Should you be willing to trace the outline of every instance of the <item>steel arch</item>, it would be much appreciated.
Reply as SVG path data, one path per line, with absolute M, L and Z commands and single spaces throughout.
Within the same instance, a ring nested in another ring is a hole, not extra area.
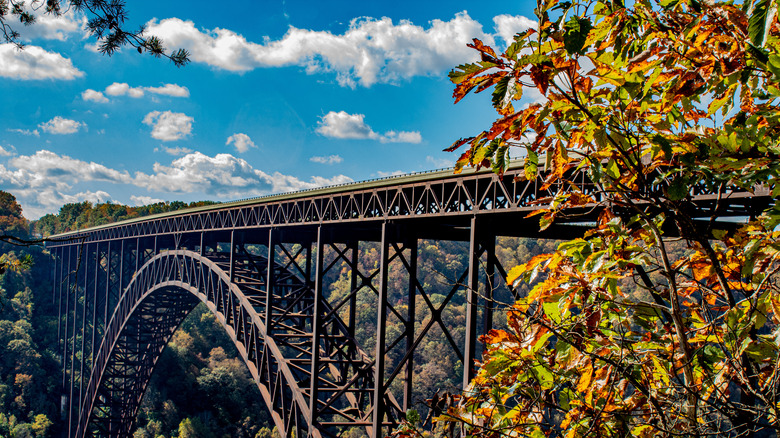
M 294 429 L 297 436 L 321 437 L 319 428 L 311 423 L 309 405 L 298 382 L 274 339 L 266 336 L 266 326 L 253 302 L 265 301 L 265 297 L 246 295 L 215 262 L 204 256 L 189 250 L 163 251 L 146 262 L 133 277 L 118 303 L 104 334 L 103 341 L 95 356 L 94 365 L 79 414 L 76 436 L 86 436 L 89 431 L 95 436 L 126 436 L 130 434 L 141 399 L 157 359 L 176 328 L 198 302 L 203 302 L 216 316 L 234 343 L 255 380 L 279 430 L 289 437 Z

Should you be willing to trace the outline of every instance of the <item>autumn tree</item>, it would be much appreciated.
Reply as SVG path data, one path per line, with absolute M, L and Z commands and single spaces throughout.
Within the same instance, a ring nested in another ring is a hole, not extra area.
M 0 39 L 15 45 L 21 49 L 23 45 L 20 40 L 18 25 L 29 26 L 34 24 L 39 13 L 57 16 L 68 10 L 83 14 L 88 18 L 87 31 L 99 41 L 98 50 L 104 54 L 111 55 L 125 45 L 134 48 L 140 53 L 148 53 L 156 57 L 166 57 L 179 67 L 189 62 L 188 53 L 184 48 L 168 52 L 158 37 L 146 34 L 143 26 L 133 30 L 128 29 L 125 22 L 128 17 L 124 2 L 115 0 L 31 0 L 28 4 L 23 0 L 0 0 Z M 13 25 L 15 21 L 19 24 Z
M 472 45 L 482 61 L 460 66 L 450 73 L 456 102 L 472 92 L 490 91 L 498 118 L 488 130 L 456 142 L 451 149 L 464 149 L 457 166 L 490 166 L 500 174 L 507 166 L 510 150 L 520 148 L 524 156 L 524 177 L 557 190 L 554 197 L 538 200 L 541 229 L 559 221 L 578 220 L 574 213 L 595 213 L 592 230 L 510 270 L 509 284 L 532 284 L 531 290 L 508 311 L 508 329 L 492 331 L 482 339 L 488 345 L 481 368 L 460 405 L 439 420 L 459 422 L 469 436 L 750 436 L 780 432 L 780 290 L 777 277 L 780 266 L 780 214 L 778 177 L 780 173 L 780 26 L 776 17 L 777 1 L 638 0 L 628 5 L 619 0 L 538 0 L 538 27 L 519 33 L 503 54 L 475 39 Z M 517 103 L 529 86 L 538 90 L 542 99 L 522 106 Z M 738 203 L 741 217 L 725 218 Z

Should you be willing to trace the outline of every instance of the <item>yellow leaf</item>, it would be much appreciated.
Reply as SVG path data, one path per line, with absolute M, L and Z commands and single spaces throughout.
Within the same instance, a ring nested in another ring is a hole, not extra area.
M 586 392 L 589 388 L 592 382 L 594 373 L 594 369 L 591 361 L 589 359 L 580 377 L 577 387 L 577 392 Z

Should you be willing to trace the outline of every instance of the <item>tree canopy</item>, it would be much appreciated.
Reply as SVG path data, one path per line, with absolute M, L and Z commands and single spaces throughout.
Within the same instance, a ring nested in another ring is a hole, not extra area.
M 456 102 L 472 92 L 490 91 L 498 118 L 485 132 L 455 142 L 450 150 L 465 148 L 457 166 L 491 166 L 499 174 L 506 168 L 511 147 L 524 149 L 524 177 L 557 190 L 556 196 L 539 200 L 541 229 L 561 220 L 577 220 L 573 212 L 597 212 L 594 228 L 582 237 L 561 243 L 553 253 L 538 255 L 511 270 L 507 282 L 532 288 L 508 313 L 508 329 L 492 331 L 482 339 L 487 344 L 482 367 L 461 402 L 439 420 L 460 422 L 470 436 L 749 436 L 780 431 L 780 290 L 776 276 L 780 268 L 780 216 L 778 175 L 780 171 L 780 33 L 776 1 L 640 0 L 627 4 L 619 0 L 540 0 L 535 10 L 539 26 L 519 34 L 503 53 L 476 40 L 472 44 L 482 61 L 457 67 L 450 73 Z M 742 217 L 727 219 L 729 204 L 740 192 L 768 194 L 769 203 Z M 527 87 L 536 88 L 542 97 L 531 104 L 517 105 Z M 713 193 L 708 211 L 693 202 L 694 194 Z
M 167 51 L 160 39 L 146 34 L 143 25 L 135 30 L 128 30 L 125 23 L 128 17 L 124 2 L 116 0 L 31 0 L 27 6 L 24 0 L 0 0 L 0 31 L 5 42 L 14 44 L 22 49 L 18 28 L 11 24 L 15 19 L 23 26 L 34 25 L 37 12 L 57 16 L 70 8 L 88 17 L 87 31 L 99 41 L 98 50 L 104 54 L 111 55 L 124 46 L 134 47 L 139 53 L 148 53 L 156 57 L 164 57 L 170 59 L 176 66 L 183 66 L 189 62 L 188 53 L 185 49 Z

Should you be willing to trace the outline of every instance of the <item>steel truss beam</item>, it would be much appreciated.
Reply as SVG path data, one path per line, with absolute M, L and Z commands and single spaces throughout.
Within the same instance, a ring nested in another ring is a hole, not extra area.
M 226 231 L 264 227 L 280 227 L 305 225 L 374 222 L 378 220 L 393 220 L 470 217 L 475 214 L 484 215 L 503 215 L 513 212 L 515 218 L 524 218 L 529 212 L 544 207 L 549 199 L 559 191 L 559 185 L 545 185 L 546 174 L 540 173 L 535 180 L 526 180 L 522 168 L 510 169 L 501 177 L 489 172 L 453 174 L 432 174 L 427 177 L 410 178 L 404 177 L 373 184 L 359 184 L 264 198 L 165 214 L 103 226 L 63 235 L 71 237 L 78 236 L 90 241 L 116 240 L 140 237 L 182 235 L 204 231 Z M 752 216 L 765 209 L 769 198 L 767 188 L 759 187 L 752 192 L 732 187 L 723 187 L 719 193 L 712 193 L 704 185 L 691 188 L 691 194 L 702 217 L 719 216 Z M 583 172 L 569 174 L 569 180 L 576 183 L 599 201 L 600 195 Z M 574 222 L 593 220 L 593 215 L 586 213 L 591 209 L 572 211 Z

